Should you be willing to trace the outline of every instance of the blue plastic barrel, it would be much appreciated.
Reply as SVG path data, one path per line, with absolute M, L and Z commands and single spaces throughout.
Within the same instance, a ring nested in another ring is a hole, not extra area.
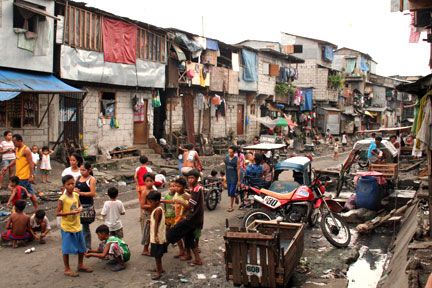
M 356 208 L 365 208 L 371 210 L 376 210 L 380 207 L 381 196 L 379 192 L 377 180 L 372 176 L 362 176 L 358 181 L 356 188 Z

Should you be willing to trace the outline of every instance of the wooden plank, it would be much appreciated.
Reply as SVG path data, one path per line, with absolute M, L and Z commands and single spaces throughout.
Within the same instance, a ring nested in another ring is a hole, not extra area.
M 90 13 L 89 16 L 89 46 L 90 50 L 93 50 L 93 37 L 92 39 L 93 35 L 93 13 Z
M 83 16 L 84 18 L 84 36 L 83 34 L 84 39 L 84 43 L 83 44 L 85 48 L 89 48 L 87 46 L 87 11 L 85 11 Z
M 241 270 L 240 261 L 240 250 L 239 243 L 233 242 L 231 244 L 231 249 L 230 253 L 232 254 L 232 262 L 233 266 L 232 270 L 233 280 L 234 285 L 241 285 L 242 278 L 241 277 L 241 273 L 240 268 Z
M 73 11 L 73 40 L 74 38 L 73 42 L 73 46 L 76 46 L 76 11 L 77 13 L 76 8 L 74 8 Z
M 253 244 L 251 245 L 249 245 L 249 256 L 250 256 L 249 260 L 249 264 L 254 265 L 258 265 L 257 260 L 257 245 Z M 259 287 L 259 278 L 256 276 L 252 275 L 251 277 L 250 275 L 250 282 L 252 287 Z
M 265 235 L 260 233 L 256 233 L 238 232 L 231 232 L 231 231 L 226 233 L 226 237 L 229 238 L 245 239 L 249 239 L 254 240 L 254 239 L 265 240 L 273 240 L 274 238 L 274 237 L 270 235 Z
M 261 245 L 259 246 L 260 264 L 262 270 L 261 285 L 261 286 L 270 287 L 269 284 L 269 280 L 267 256 L 267 245 Z
M 271 246 L 273 247 L 268 247 L 267 251 L 268 253 L 268 259 L 267 263 L 268 271 L 268 283 L 270 287 L 276 287 L 276 280 L 275 282 L 276 275 L 276 271 L 275 267 L 279 262 L 278 255 L 276 255 L 275 248 L 277 247 Z
M 232 274 L 232 260 L 231 247 L 230 242 L 225 240 L 225 250 L 224 254 L 226 274 L 226 279 L 228 282 L 231 278 Z
M 240 256 L 241 256 L 239 260 L 241 261 L 240 266 L 241 267 L 240 269 L 242 276 L 242 284 L 244 285 L 248 285 L 249 281 L 248 276 L 246 272 L 246 267 L 248 255 L 248 244 L 245 242 L 240 244 Z
M 147 31 L 148 30 L 144 30 L 144 46 L 145 52 L 144 50 L 143 58 L 147 60 L 148 58 L 148 49 L 149 51 L 148 46 Z

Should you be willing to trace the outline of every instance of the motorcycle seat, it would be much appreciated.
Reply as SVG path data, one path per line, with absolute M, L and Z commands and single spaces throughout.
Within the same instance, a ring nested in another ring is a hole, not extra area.
M 275 192 L 265 189 L 260 189 L 261 193 L 263 193 L 264 194 L 280 200 L 291 200 L 294 194 L 295 190 L 294 190 L 291 192 L 282 194 L 280 193 Z

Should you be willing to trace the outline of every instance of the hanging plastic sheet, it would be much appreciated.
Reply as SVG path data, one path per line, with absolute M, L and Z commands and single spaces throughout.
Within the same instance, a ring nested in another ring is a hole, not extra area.
M 127 64 L 136 64 L 136 52 L 137 32 L 137 28 L 136 26 L 122 21 L 111 19 L 104 17 L 102 23 L 103 42 L 104 58 L 106 62 L 122 63 Z
M 301 111 L 312 111 L 313 109 L 313 92 L 312 88 L 305 88 L 307 89 L 302 89 L 303 101 L 301 108 Z
M 178 60 L 181 62 L 181 61 L 185 61 L 186 59 L 185 53 L 176 45 L 174 44 L 172 44 L 172 46 L 174 49 L 177 55 Z
M 257 75 L 257 56 L 254 52 L 244 49 L 243 48 L 242 53 L 243 60 L 244 66 L 243 77 L 244 81 L 249 82 L 256 82 L 258 78 Z
M 219 49 L 218 42 L 216 40 L 210 39 L 207 38 L 206 41 L 206 47 L 207 47 L 206 49 L 215 51 L 219 51 Z
M 334 58 L 333 49 L 331 46 L 325 46 L 324 49 L 323 53 L 324 59 L 325 60 L 330 62 L 333 61 Z
M 346 60 L 346 73 L 348 74 L 352 74 L 354 71 L 356 63 L 356 59 L 354 58 L 349 58 L 347 59 Z
M 366 59 L 363 57 L 361 57 L 360 64 L 360 70 L 366 72 L 370 71 L 369 70 L 369 68 L 366 62 Z
M 203 50 L 200 44 L 200 43 L 197 42 L 193 40 L 190 40 L 185 34 L 177 32 L 175 35 L 176 36 L 175 40 L 180 43 L 184 44 L 187 48 L 190 51 L 194 53 Z

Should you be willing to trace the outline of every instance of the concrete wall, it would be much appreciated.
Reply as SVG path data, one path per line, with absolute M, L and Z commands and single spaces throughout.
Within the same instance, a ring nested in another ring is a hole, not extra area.
M 45 72 L 53 72 L 53 54 L 54 20 L 47 17 L 45 21 L 40 21 L 38 28 L 38 36 L 37 38 L 34 52 L 28 51 L 17 47 L 18 39 L 18 34 L 15 33 L 13 28 L 13 0 L 2 0 L 0 12 L 1 15 L 0 20 L 0 66 L 21 69 Z M 54 16 L 54 1 L 38 0 L 29 0 L 28 2 L 46 7 L 46 12 Z
M 372 87 L 373 95 L 372 102 L 372 106 L 386 107 L 387 103 L 386 98 L 386 88 L 381 86 L 374 86 Z
M 258 94 L 270 95 L 274 95 L 275 93 L 274 91 L 276 83 L 276 77 L 274 76 L 265 75 L 263 72 L 264 72 L 263 68 L 266 63 L 271 64 L 279 64 L 280 66 L 280 61 L 275 59 L 275 58 L 262 54 L 264 53 L 259 53 L 258 58 Z
M 280 44 L 276 42 L 264 41 L 246 40 L 248 41 L 241 42 L 240 45 L 243 45 L 251 47 L 255 49 L 272 49 L 281 53 Z
M 243 80 L 243 71 L 244 71 L 243 67 L 240 67 L 239 76 L 239 89 L 245 91 L 257 91 L 258 87 L 258 83 L 256 82 L 248 82 Z
M 117 146 L 123 145 L 128 146 L 132 146 L 134 137 L 132 99 L 136 95 L 138 97 L 142 96 L 146 99 L 151 99 L 151 94 L 147 92 L 141 92 L 135 93 L 135 90 L 104 89 L 89 87 L 84 87 L 89 90 L 83 105 L 83 113 L 84 117 L 83 122 L 83 140 L 84 146 L 89 146 L 94 145 L 104 147 L 111 149 Z M 116 93 L 116 118 L 119 124 L 119 129 L 114 129 L 110 127 L 110 119 L 106 119 L 103 127 L 97 127 L 98 119 L 100 112 L 100 92 L 112 92 Z M 152 136 L 153 128 L 153 117 L 151 104 L 151 100 L 149 100 L 148 114 L 149 124 L 149 137 Z

